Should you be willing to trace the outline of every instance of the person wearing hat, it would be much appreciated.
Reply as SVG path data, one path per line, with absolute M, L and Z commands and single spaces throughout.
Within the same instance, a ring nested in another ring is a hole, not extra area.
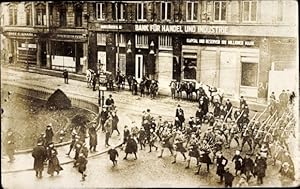
M 116 164 L 117 166 L 117 157 L 119 157 L 118 150 L 117 152 L 116 147 L 110 147 L 110 149 L 108 151 L 109 157 L 110 159 L 113 163 L 113 168 Z
M 251 153 L 246 153 L 246 155 L 244 159 L 243 158 L 242 166 L 242 170 L 241 172 L 246 175 L 247 181 L 247 182 L 249 181 L 251 177 L 251 172 L 253 175 L 254 167 L 254 163 L 250 156 L 251 156 Z
M 111 138 L 112 128 L 112 123 L 113 121 L 111 116 L 109 116 L 107 120 L 106 120 L 104 124 L 105 138 L 105 147 L 106 147 L 110 146 L 109 142 L 110 136 Z
M 240 99 L 240 109 L 242 112 L 242 108 L 243 109 L 246 104 L 247 106 L 247 103 L 243 96 L 241 96 Z
M 107 110 L 106 106 L 103 106 L 102 110 L 100 114 L 100 122 L 102 130 L 102 132 L 105 132 L 104 125 L 109 116 L 108 110 Z
M 56 149 L 55 150 L 54 145 L 52 141 L 51 143 L 49 143 L 47 151 L 48 157 L 48 161 L 49 161 L 48 165 L 48 169 L 47 173 L 51 175 L 52 177 L 54 174 L 54 172 L 57 172 L 57 176 L 62 169 L 63 171 L 63 169 L 60 165 L 59 161 L 57 157 L 58 153 Z
M 36 177 L 41 178 L 42 178 L 42 173 L 44 169 L 44 162 L 47 158 L 47 151 L 45 147 L 43 146 L 42 142 L 38 142 L 37 146 L 33 148 L 32 155 L 32 156 L 34 159 L 34 169 L 36 173 Z
M 172 80 L 169 85 L 171 90 L 171 98 L 174 99 L 175 99 L 176 84 L 176 81 L 174 80 Z
M 88 175 L 85 174 L 86 168 L 86 166 L 88 162 L 87 158 L 85 157 L 83 153 L 80 153 L 77 160 L 76 160 L 74 164 L 77 168 L 78 166 L 78 172 L 81 173 L 82 177 L 82 181 L 85 181 L 85 177 Z
M 45 132 L 45 140 L 46 144 L 44 145 L 49 146 L 47 145 L 53 141 L 53 139 L 54 133 L 52 129 L 52 123 L 48 124 L 46 129 Z
M 67 69 L 64 69 L 63 73 L 64 81 L 65 84 L 68 84 L 68 73 Z
M 266 158 L 263 158 L 260 153 L 258 153 L 256 159 L 255 158 L 254 171 L 256 177 L 257 175 L 257 183 L 258 185 L 263 184 L 263 179 L 265 176 L 266 171 L 267 167 L 267 165 Z
M 162 158 L 163 153 L 165 148 L 168 148 L 172 156 L 173 156 L 173 147 L 171 143 L 171 141 L 170 141 L 173 136 L 170 128 L 166 129 L 165 128 L 162 132 L 161 139 L 162 137 L 161 144 L 161 148 L 162 146 L 161 153 L 158 157 L 158 158 Z
M 140 145 L 140 149 L 141 151 L 144 147 L 145 149 L 146 137 L 146 133 L 144 127 L 141 127 L 138 133 L 138 142 Z
M 242 171 L 242 167 L 243 159 L 241 155 L 240 156 L 240 151 L 238 150 L 236 150 L 236 152 L 232 159 L 232 163 L 234 160 L 235 166 L 235 176 L 237 176 L 239 170 L 240 172 Z
M 73 150 L 71 149 L 74 149 L 76 141 L 78 141 L 78 139 L 76 139 L 77 133 L 75 129 L 74 128 L 71 134 L 71 141 L 70 145 L 69 152 L 65 154 L 69 156 L 71 151 Z
M 110 107 L 114 105 L 114 99 L 113 99 L 111 94 L 109 94 L 109 98 L 106 99 L 105 104 L 106 106 Z
M 156 142 L 158 137 L 157 136 L 154 130 L 154 129 L 151 128 L 150 130 L 149 145 L 149 149 L 150 147 L 149 154 L 152 150 L 152 147 L 155 147 L 157 152 L 158 148 L 155 144 L 155 142 Z
M 89 137 L 89 146 L 90 148 L 89 147 L 90 152 L 96 152 L 97 140 L 98 136 L 97 138 L 96 124 L 92 124 L 94 125 L 90 126 L 88 131 Z
M 135 77 L 133 77 L 132 80 L 132 93 L 133 95 L 137 95 L 138 85 L 138 83 Z
M 15 138 L 14 133 L 10 127 L 6 133 L 5 140 L 6 142 L 5 143 L 6 145 L 5 146 L 7 156 L 8 154 L 9 160 L 8 162 L 12 162 L 16 159 L 14 157 L 15 149 L 15 145 L 16 141 Z
M 295 173 L 292 169 L 290 164 L 288 162 L 284 162 L 281 166 L 280 170 L 279 171 L 279 178 L 281 182 L 281 184 L 283 187 L 288 186 L 292 186 L 293 181 L 295 181 Z
M 221 151 L 220 150 L 218 154 L 217 152 L 217 160 L 216 158 L 217 169 L 216 174 L 220 177 L 220 181 L 218 182 L 222 183 L 223 181 L 225 170 L 225 166 L 227 165 L 228 161 L 223 155 Z
M 223 187 L 227 188 L 231 188 L 232 186 L 232 182 L 233 184 L 234 177 L 232 173 L 230 173 L 228 166 L 225 170 L 224 175 L 224 182 L 225 186 Z
M 225 105 L 226 114 L 228 114 L 228 118 L 230 118 L 231 120 L 232 116 L 232 104 L 229 99 L 227 99 Z
M 127 143 L 130 133 L 129 129 L 127 125 L 124 126 L 123 135 L 123 141 L 121 150 L 123 150 L 123 146 Z
M 133 153 L 135 157 L 135 161 L 137 158 L 137 154 L 136 156 L 137 150 L 137 143 L 135 139 L 130 135 L 129 134 L 125 149 L 125 153 L 126 153 L 125 157 L 122 159 L 127 160 L 127 158 L 128 154 L 132 154 Z

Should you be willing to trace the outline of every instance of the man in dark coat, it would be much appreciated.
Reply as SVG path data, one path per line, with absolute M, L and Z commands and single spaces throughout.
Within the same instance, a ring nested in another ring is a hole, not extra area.
M 122 145 L 125 145 L 127 143 L 130 133 L 130 132 L 127 125 L 124 126 L 123 137 L 123 141 Z
M 223 179 L 225 171 L 225 166 L 227 165 L 228 161 L 223 155 L 222 152 L 219 152 L 217 155 L 217 161 L 216 159 L 217 165 L 217 170 L 216 174 L 220 176 L 220 183 L 224 182 L 223 181 Z
M 196 119 L 198 117 L 200 120 L 202 122 L 204 114 L 204 113 L 201 107 L 198 107 L 197 111 L 196 111 L 195 115 Z
M 240 108 L 241 112 L 243 108 L 246 104 L 247 106 L 247 103 L 245 99 L 244 99 L 242 95 L 240 98 Z
M 235 175 L 237 176 L 238 171 L 241 171 L 242 169 L 243 158 L 241 157 L 240 152 L 241 151 L 237 150 L 235 155 L 233 156 L 232 161 L 234 161 L 235 165 L 235 171 L 236 169 Z
M 179 117 L 178 118 L 181 123 L 182 126 L 182 122 L 183 124 L 185 120 L 184 113 L 184 112 L 180 105 L 178 104 L 176 111 L 175 117 Z
M 80 153 L 78 158 L 75 162 L 74 164 L 75 164 L 77 168 L 78 166 L 78 172 L 82 174 L 82 181 L 85 181 L 85 177 L 87 176 L 85 173 L 86 169 L 86 166 L 88 162 L 87 158 L 83 155 L 85 154 Z
M 251 177 L 251 173 L 253 174 L 254 167 L 254 163 L 252 159 L 250 157 L 251 154 L 249 153 L 248 152 L 243 160 L 242 167 L 242 173 L 246 175 L 247 179 L 246 178 L 247 182 L 249 181 Z
M 119 137 L 120 133 L 118 129 L 118 125 L 119 119 L 118 114 L 117 116 L 116 112 L 112 112 L 111 114 L 112 118 L 112 133 L 116 130 L 118 134 Z
M 229 172 L 229 168 L 226 168 L 225 172 L 224 173 L 225 187 L 225 188 L 232 187 L 232 185 L 234 178 L 233 174 Z
M 56 149 L 54 148 L 54 144 L 52 143 L 50 143 L 48 147 L 47 152 L 49 162 L 48 165 L 48 169 L 47 173 L 51 175 L 52 177 L 55 171 L 56 173 L 57 171 L 57 176 L 62 169 L 63 171 L 63 169 L 60 165 L 59 161 L 57 157 L 58 153 Z
M 109 107 L 114 105 L 114 99 L 113 99 L 111 94 L 110 93 L 109 98 L 106 99 L 105 105 L 107 105 Z
M 128 138 L 125 150 L 126 155 L 125 156 L 123 159 L 125 160 L 127 159 L 127 155 L 130 154 L 132 154 L 132 152 L 135 156 L 135 161 L 137 158 L 137 154 L 136 156 L 137 149 L 137 147 L 138 149 L 137 144 L 134 138 L 131 137 L 131 135 L 129 135 Z
M 53 139 L 54 133 L 52 129 L 52 125 L 50 122 L 49 126 L 48 124 L 45 132 L 45 136 L 46 144 L 44 145 L 49 146 L 47 145 L 53 141 Z
M 133 95 L 137 95 L 138 85 L 138 83 L 136 79 L 134 78 L 136 77 L 133 77 L 132 82 L 132 93 Z
M 108 152 L 110 159 L 113 163 L 113 166 L 117 165 L 117 160 L 115 159 L 119 156 L 118 152 L 115 147 L 110 149 L 109 148 Z
M 89 149 L 92 153 L 92 151 L 95 152 L 96 152 L 97 141 L 97 137 L 96 124 L 95 124 L 90 127 L 89 128 L 89 132 L 88 130 L 89 136 L 89 145 L 90 147 Z
M 64 83 L 68 84 L 68 71 L 66 69 L 63 71 Z
M 104 124 L 108 118 L 109 114 L 108 116 L 108 112 L 106 106 L 104 107 L 103 108 L 100 114 L 100 121 L 103 133 L 104 132 L 105 132 L 104 128 Z
M 47 158 L 47 152 L 46 148 L 41 144 L 43 143 L 38 143 L 36 147 L 34 147 L 32 154 L 33 159 L 34 157 L 34 169 L 36 172 L 36 177 L 41 178 L 42 178 L 42 173 L 44 169 L 44 162 Z
M 256 177 L 257 175 L 257 184 L 260 185 L 258 184 L 263 184 L 263 177 L 265 177 L 265 173 L 267 168 L 267 163 L 265 158 L 261 157 L 261 156 L 259 153 L 256 159 L 255 158 L 254 171 Z
M 232 104 L 228 98 L 225 104 L 226 107 L 225 108 L 227 115 L 228 113 L 228 118 L 232 119 Z

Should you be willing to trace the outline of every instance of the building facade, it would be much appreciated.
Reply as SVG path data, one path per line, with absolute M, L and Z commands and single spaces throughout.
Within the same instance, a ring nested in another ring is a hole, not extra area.
M 181 80 L 192 80 L 222 88 L 227 96 L 237 97 L 242 95 L 252 99 L 264 98 L 268 97 L 269 75 L 270 70 L 292 70 L 297 68 L 297 1 L 288 0 L 165 0 L 159 1 L 95 1 L 80 3 L 67 2 L 63 3 L 53 3 L 49 2 L 41 3 L 46 9 L 40 18 L 45 17 L 45 26 L 36 25 L 43 12 L 37 10 L 39 3 L 16 3 L 25 8 L 14 10 L 14 3 L 6 5 L 9 9 L 9 22 L 13 24 L 23 23 L 22 32 L 32 35 L 24 37 L 13 32 L 20 30 L 18 26 L 4 24 L 4 34 L 11 44 L 8 49 L 20 48 L 24 42 L 18 42 L 20 36 L 29 40 L 28 44 L 34 44 L 38 47 L 26 52 L 36 54 L 36 64 L 52 69 L 73 68 L 69 70 L 83 74 L 87 68 L 98 69 L 101 63 L 106 70 L 115 74 L 118 69 L 127 75 L 133 75 L 139 80 L 145 75 L 159 80 L 160 91 L 169 90 L 169 84 L 172 79 Z M 15 19 L 15 14 L 24 9 L 25 14 L 32 15 L 32 28 L 24 24 L 27 20 Z M 31 14 L 25 11 L 28 4 L 33 7 Z M 45 44 L 42 40 L 46 40 Z

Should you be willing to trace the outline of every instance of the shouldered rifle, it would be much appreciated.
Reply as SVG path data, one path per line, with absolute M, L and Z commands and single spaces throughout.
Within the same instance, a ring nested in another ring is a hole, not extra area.
M 245 130 L 243 134 L 244 136 L 245 134 L 248 130 L 250 123 L 253 122 L 257 114 L 257 111 L 254 116 L 252 118 L 247 125 Z
M 235 123 L 237 123 L 239 119 L 240 119 L 244 112 L 244 109 L 239 116 L 235 121 Z
M 259 128 L 255 137 L 253 138 L 256 138 L 258 134 L 261 130 L 261 129 L 269 120 L 271 116 L 269 115 L 268 117 L 262 124 Z
M 265 113 L 268 108 L 267 106 L 264 111 L 261 113 L 257 119 L 258 121 L 264 113 Z
M 224 119 L 225 123 L 226 121 L 226 120 L 233 108 L 233 107 L 232 105 L 229 111 L 228 111 Z
M 267 135 L 273 126 L 276 125 L 279 120 L 279 118 L 276 118 L 274 122 L 272 123 L 270 127 L 267 131 L 263 141 L 266 141 Z M 270 132 L 270 134 L 271 134 L 271 133 Z M 273 136 L 273 133 L 272 134 Z

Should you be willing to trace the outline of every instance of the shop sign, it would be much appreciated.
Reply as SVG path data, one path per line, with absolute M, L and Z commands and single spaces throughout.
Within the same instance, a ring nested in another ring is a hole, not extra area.
M 190 38 L 186 38 L 186 43 L 189 44 L 197 44 L 214 45 L 220 45 L 237 46 L 255 46 L 255 42 L 252 40 L 236 40 L 218 39 L 208 39 Z
M 33 33 L 16 32 L 7 32 L 8 37 L 9 36 L 13 36 L 28 37 L 33 37 L 37 35 Z
M 136 24 L 135 27 L 135 31 L 154 32 L 159 32 L 178 33 L 192 33 L 211 34 L 227 34 L 228 32 L 228 26 L 217 26 L 197 25 L 166 25 L 160 24 L 162 25 L 154 24 Z
M 107 25 L 109 24 L 103 25 L 104 24 L 100 25 L 100 28 L 103 29 L 108 29 L 111 30 L 109 29 L 115 30 L 122 29 L 122 25 Z
M 61 34 L 57 34 L 57 38 L 70 39 L 85 39 L 85 37 L 81 35 L 71 35 Z

